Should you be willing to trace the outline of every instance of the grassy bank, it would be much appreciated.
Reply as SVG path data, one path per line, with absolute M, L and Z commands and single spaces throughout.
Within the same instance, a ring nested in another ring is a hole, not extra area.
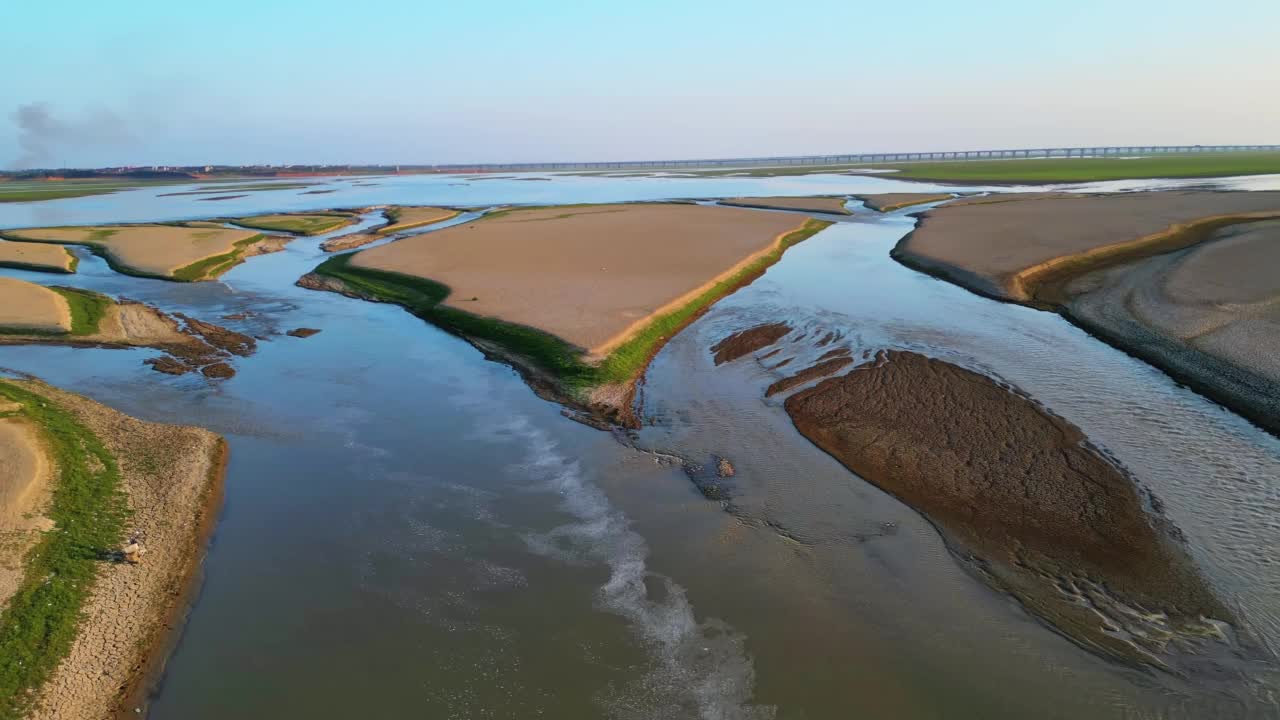
M 441 283 L 397 273 L 355 267 L 350 264 L 353 254 L 331 257 L 315 269 L 316 274 L 340 280 L 355 294 L 372 299 L 401 305 L 419 317 L 455 334 L 499 347 L 512 356 L 522 359 L 552 376 L 565 392 L 573 397 L 581 397 L 584 392 L 598 385 L 629 382 L 638 377 L 654 353 L 669 339 L 718 300 L 757 277 L 780 258 L 786 249 L 810 237 L 832 224 L 809 219 L 802 227 L 782 237 L 772 250 L 706 290 L 679 308 L 656 317 L 598 363 L 587 362 L 582 350 L 557 337 L 537 329 L 471 313 L 442 305 L 452 290 Z
M 256 235 L 246 239 L 236 242 L 232 251 L 204 259 L 173 271 L 171 277 L 164 277 L 160 279 L 168 279 L 182 282 L 193 282 L 215 279 L 232 268 L 240 262 L 244 253 L 250 245 L 264 239 L 264 235 Z M 138 275 L 140 273 L 125 273 Z
M 26 557 L 24 581 L 0 616 L 0 720 L 16 720 L 26 714 L 37 690 L 69 652 L 77 631 L 82 609 L 93 585 L 97 564 L 104 561 L 120 544 L 128 511 L 120 486 L 120 474 L 116 461 L 99 439 L 56 404 L 11 382 L 0 381 L 0 397 L 23 404 L 22 413 L 41 428 L 57 470 L 48 517 L 55 525 Z
M 105 316 L 109 307 L 114 304 L 114 300 L 107 296 L 91 291 L 59 286 L 55 286 L 48 288 L 61 295 L 68 303 L 72 320 L 71 335 L 81 336 L 90 335 L 97 333 L 101 321 Z

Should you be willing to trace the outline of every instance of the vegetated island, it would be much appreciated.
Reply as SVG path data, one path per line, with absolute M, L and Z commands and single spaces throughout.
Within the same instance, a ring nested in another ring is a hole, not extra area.
M 1212 667 L 1214 652 L 1235 652 L 1230 641 L 1204 646 L 1209 639 L 1226 639 L 1217 622 L 1237 623 L 1234 613 L 1214 596 L 1183 549 L 1177 531 L 1151 507 L 1159 507 L 1125 470 L 1092 445 L 1080 430 L 1016 390 L 957 365 L 905 351 L 883 351 L 844 374 L 828 377 L 850 364 L 847 348 L 821 354 L 811 366 L 769 386 L 766 396 L 798 389 L 782 403 L 799 432 L 858 475 L 919 511 L 939 529 L 956 555 L 983 580 L 1017 598 L 1027 610 L 1082 646 L 1122 662 L 1182 671 Z M 784 339 L 796 356 L 818 350 L 802 348 L 787 326 L 765 325 L 735 333 L 712 348 L 718 364 L 759 351 Z
M 0 266 L 34 271 L 69 274 L 74 273 L 78 264 L 78 259 L 65 248 L 47 244 L 0 240 Z
M 844 196 L 810 196 L 806 197 L 740 197 L 721 200 L 719 204 L 740 207 L 767 209 L 792 210 L 821 214 L 842 215 L 848 215 L 852 214 L 845 206 L 848 198 Z
M 385 238 L 394 233 L 427 226 L 454 218 L 462 212 L 456 209 L 430 206 L 393 206 L 384 209 L 383 214 L 386 219 L 386 223 L 368 232 L 353 233 L 329 239 L 321 243 L 321 249 L 325 252 L 335 252 L 357 248 Z
M 639 425 L 632 408 L 636 381 L 660 346 L 717 300 L 760 275 L 791 246 L 815 234 L 831 223 L 745 209 L 664 203 L 517 208 L 493 213 L 483 219 L 328 260 L 298 282 L 305 287 L 340 292 L 356 297 L 401 304 L 420 317 L 468 340 L 490 357 L 512 364 L 539 394 L 571 408 L 576 418 L 595 425 Z
M 207 224 L 183 224 L 163 225 L 157 224 L 32 228 L 0 230 L 1 239 L 83 246 L 105 259 L 114 271 L 135 276 L 187 282 L 212 280 L 239 264 L 246 257 L 282 249 L 288 238 L 272 237 L 251 231 L 211 227 Z
M 0 718 L 91 720 L 130 714 L 143 695 L 148 677 L 158 668 L 172 628 L 178 623 L 220 499 L 227 449 L 222 438 L 204 429 L 144 422 L 37 381 L 0 379 L 0 530 L 7 548 L 0 565 Z
M 878 212 L 885 213 L 916 205 L 936 202 L 953 199 L 953 195 L 949 193 L 879 193 L 873 194 L 855 195 L 857 199 L 863 201 L 866 206 Z
M 319 213 L 290 213 L 265 215 L 237 218 L 231 220 L 238 226 L 262 230 L 285 232 L 306 236 L 323 234 L 354 223 L 358 218 L 355 214 L 335 211 Z
M 235 356 L 248 356 L 257 348 L 254 338 L 183 315 L 172 317 L 152 307 L 137 302 L 118 302 L 101 293 L 66 287 L 48 287 L 16 279 L 0 277 L 0 345 L 49 344 L 109 348 L 149 347 L 167 354 L 144 361 L 158 371 L 174 375 L 197 371 L 210 378 L 227 378 L 235 374 L 228 362 Z
M 1008 198 L 998 202 L 957 202 L 926 212 L 916 230 L 897 244 L 892 255 L 903 263 L 991 297 L 1055 311 L 1100 338 L 1163 369 L 1178 380 L 1233 409 L 1272 432 L 1280 434 L 1280 274 L 1274 271 L 1280 258 L 1280 240 L 1275 219 L 1280 219 L 1280 192 L 1180 192 L 1170 191 L 1098 196 Z

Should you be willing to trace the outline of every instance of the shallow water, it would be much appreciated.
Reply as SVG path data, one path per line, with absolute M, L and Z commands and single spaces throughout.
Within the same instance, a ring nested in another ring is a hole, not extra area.
M 1274 566 L 1280 442 L 1052 315 L 989 301 L 892 263 L 887 251 L 911 223 L 904 215 L 864 215 L 831 228 L 791 250 L 763 278 L 721 303 L 661 351 L 647 376 L 644 411 L 654 423 L 638 435 L 637 445 L 700 460 L 723 454 L 737 467 L 728 502 L 705 499 L 677 466 L 564 418 L 504 367 L 399 309 L 296 288 L 292 282 L 319 263 L 318 237 L 296 240 L 282 253 L 251 259 L 218 282 L 187 285 L 118 276 L 90 255 L 73 278 L 4 270 L 3 275 L 102 289 L 210 320 L 246 310 L 257 314 L 230 326 L 263 335 L 305 325 L 323 330 L 309 340 L 272 336 L 226 383 L 161 376 L 140 363 L 152 352 L 0 346 L 0 366 L 22 369 L 143 418 L 200 424 L 227 435 L 232 449 L 224 506 L 197 603 L 150 710 L 155 718 L 293 717 L 815 718 L 842 717 L 1247 717 L 1274 714 L 1276 676 L 1265 666 L 1240 687 L 1215 687 L 1123 669 L 1080 650 L 969 575 L 920 516 L 852 475 L 802 439 L 762 389 L 777 376 L 749 359 L 713 369 L 706 348 L 727 333 L 769 318 L 835 331 L 857 352 L 892 346 L 919 350 L 1000 375 L 1080 426 L 1158 495 L 1211 581 L 1239 606 L 1261 643 L 1280 641 L 1280 569 Z M 153 196 L 173 187 L 0 209 L 0 225 L 167 219 L 294 208 L 405 202 L 466 205 L 932 189 L 861 176 L 756 179 L 558 178 L 550 182 L 392 177 L 322 196 L 281 190 L 214 204 Z

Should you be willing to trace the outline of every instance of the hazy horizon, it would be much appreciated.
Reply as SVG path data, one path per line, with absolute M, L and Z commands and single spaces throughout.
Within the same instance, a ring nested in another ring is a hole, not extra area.
M 1280 142 L 1280 98 L 1264 90 L 1280 68 L 1271 31 L 1280 19 L 1280 5 L 1230 0 L 1210 6 L 1191 2 L 1111 4 L 1087 2 L 1035 7 L 1005 1 L 970 8 L 931 0 L 902 8 L 860 8 L 825 0 L 785 14 L 761 2 L 601 6 L 556 2 L 533 8 L 509 2 L 441 9 L 405 2 L 279 2 L 267 7 L 241 0 L 205 7 L 138 2 L 126 14 L 111 6 L 62 1 L 0 9 L 20 71 L 0 77 L 0 168 L 122 165 L 275 164 L 439 164 L 477 162 L 598 161 L 1132 144 L 1244 144 Z

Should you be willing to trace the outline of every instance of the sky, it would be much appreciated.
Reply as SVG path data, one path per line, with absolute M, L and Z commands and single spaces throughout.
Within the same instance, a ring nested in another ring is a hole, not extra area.
M 598 161 L 1096 145 L 1280 143 L 1280 44 L 1280 3 L 1273 0 L 1107 0 L 869 3 L 846 0 L 795 2 L 656 0 L 642 2 L 371 0 L 222 0 L 210 2 L 63 0 L 1 1 L 0 166 L 4 168 L 133 165 Z

